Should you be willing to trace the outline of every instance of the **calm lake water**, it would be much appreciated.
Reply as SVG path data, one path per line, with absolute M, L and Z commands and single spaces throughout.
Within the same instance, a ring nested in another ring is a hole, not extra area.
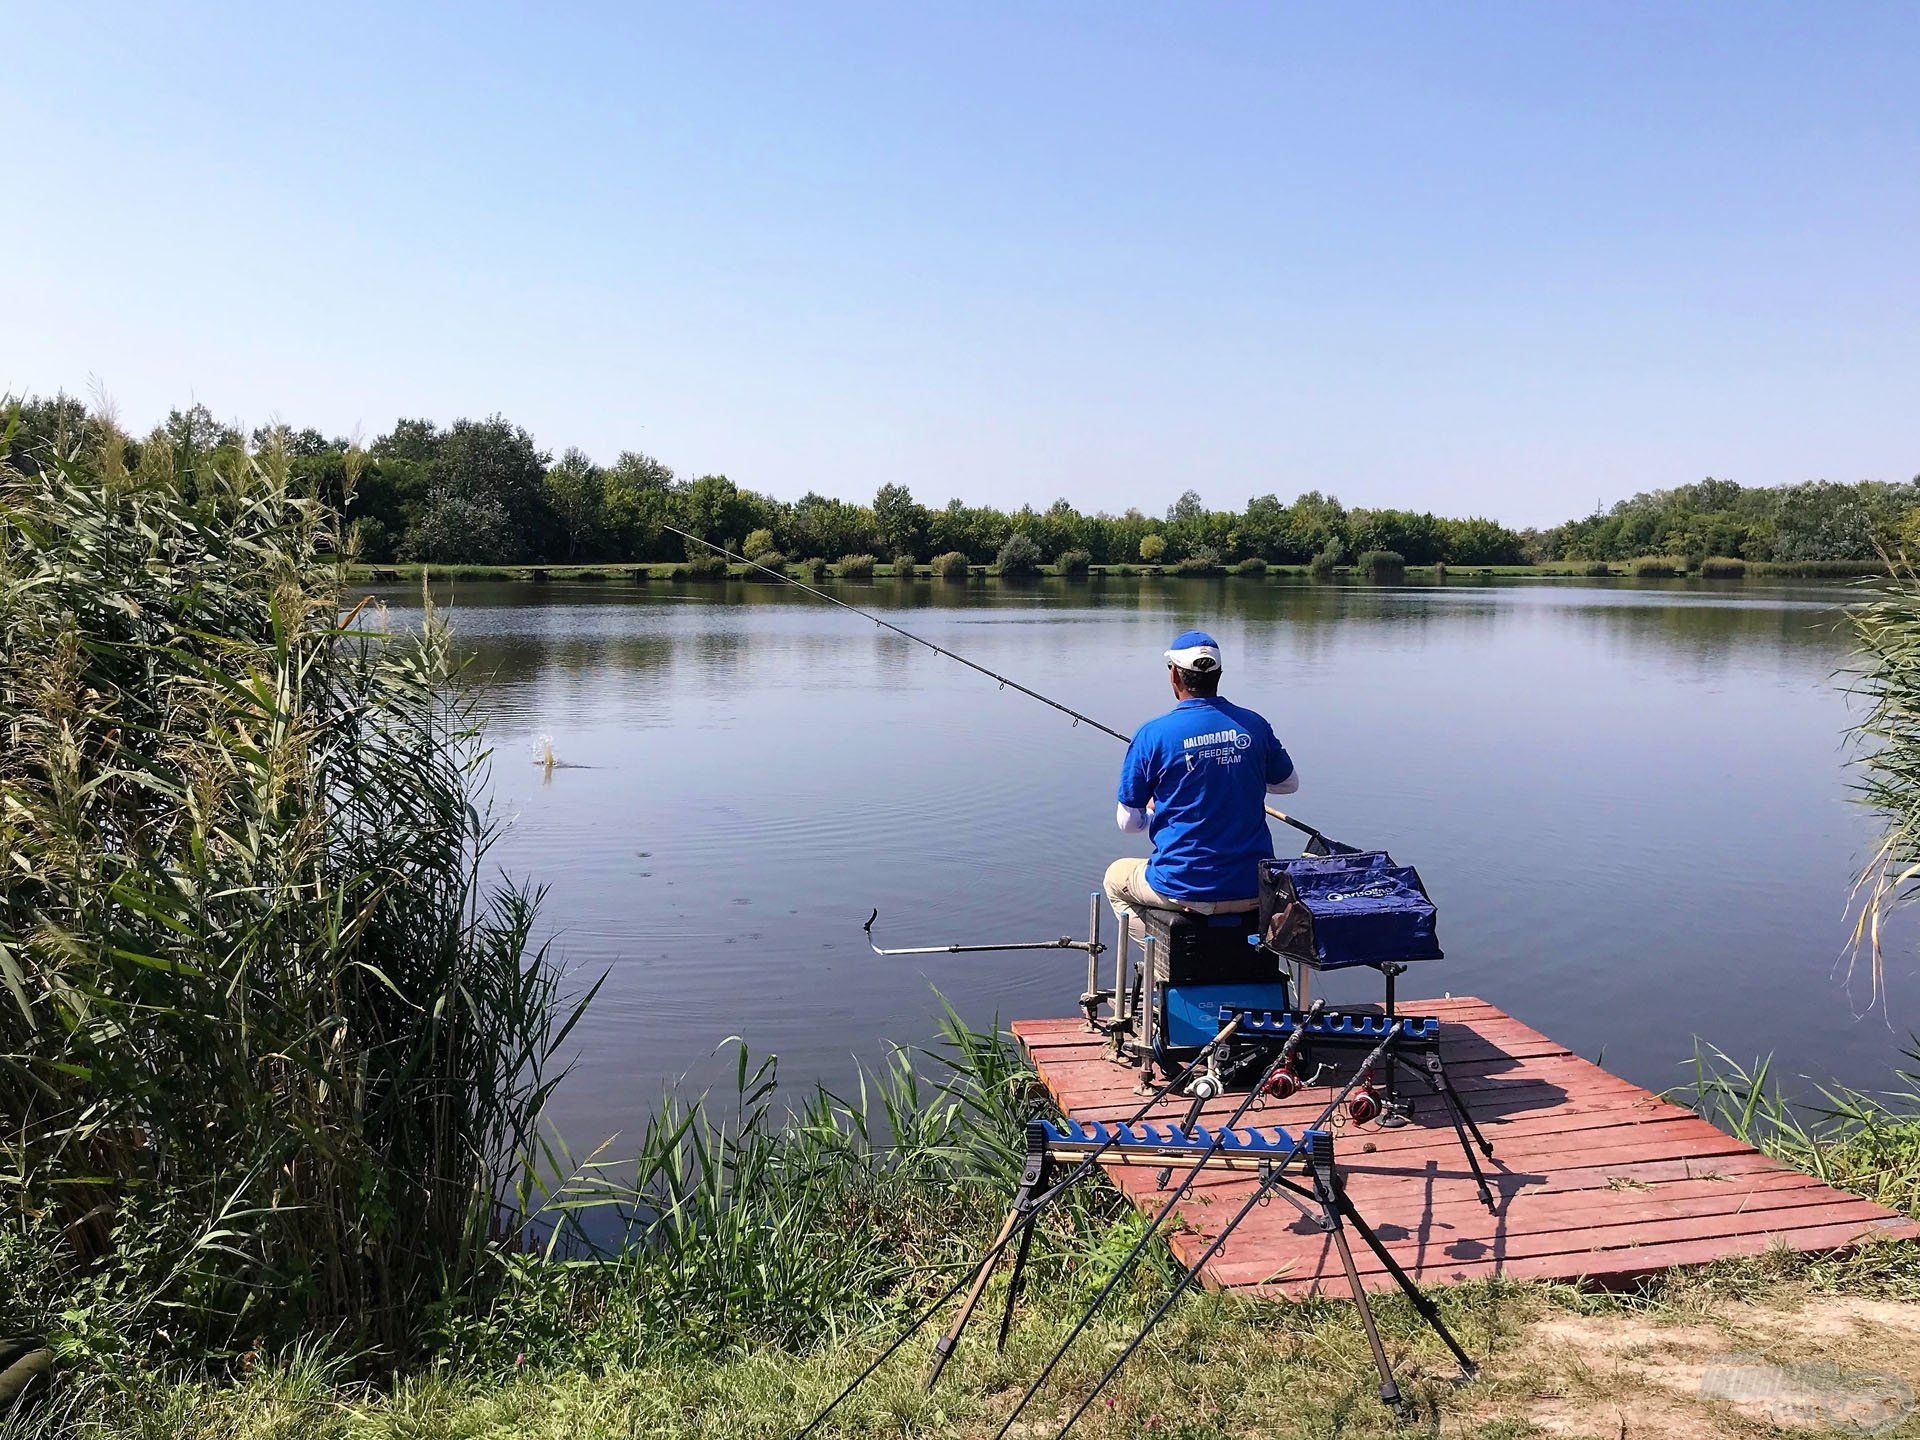
M 1169 704 L 1160 652 L 1177 631 L 1204 626 L 1225 646 L 1228 697 L 1264 711 L 1298 761 L 1304 785 L 1288 806 L 1331 834 L 1418 866 L 1438 905 L 1445 960 L 1415 968 L 1406 994 L 1477 993 L 1637 1082 L 1677 1084 L 1697 1035 L 1743 1058 L 1774 1051 L 1786 1073 L 1880 1085 L 1920 1011 L 1910 933 L 1890 963 L 1891 1021 L 1846 974 L 1846 897 L 1872 818 L 1847 798 L 1844 588 L 1527 583 L 1384 589 L 1233 581 L 1115 581 L 1027 588 L 878 583 L 837 592 L 1126 731 Z M 882 944 L 1009 940 L 1084 933 L 1088 894 L 1113 856 L 1146 849 L 1111 823 L 1120 744 L 799 591 L 762 584 L 675 588 L 618 584 L 452 586 L 452 628 L 490 682 L 495 806 L 509 826 L 496 858 L 507 870 L 549 886 L 543 923 L 576 974 L 608 973 L 556 1115 L 576 1143 L 632 1129 L 674 1078 L 726 1083 L 714 1048 L 732 1034 L 780 1057 L 783 1080 L 846 1084 L 891 1043 L 930 1040 L 941 992 L 972 1021 L 1071 1014 L 1085 963 L 1074 953 L 884 960 L 869 954 L 860 925 L 877 906 Z M 1372 999 L 1378 988 L 1353 981 L 1319 993 Z M 563 764 L 548 775 L 534 760 L 544 735 Z M 400 624 L 417 599 L 386 594 Z

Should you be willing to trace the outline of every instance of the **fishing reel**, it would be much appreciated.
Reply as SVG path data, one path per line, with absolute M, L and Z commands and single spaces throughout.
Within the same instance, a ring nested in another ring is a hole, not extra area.
M 1302 1082 L 1290 1067 L 1283 1066 L 1276 1069 L 1267 1077 L 1264 1087 L 1265 1094 L 1273 1099 L 1282 1100 L 1289 1099 L 1303 1088 Z
M 1363 1126 L 1379 1118 L 1385 1109 L 1385 1100 L 1376 1086 L 1370 1071 L 1360 1082 L 1346 1102 L 1346 1115 L 1349 1123 L 1355 1126 Z
M 1289 1065 L 1283 1065 L 1275 1069 L 1267 1078 L 1263 1092 L 1270 1098 L 1283 1101 L 1291 1098 L 1303 1090 L 1317 1086 L 1328 1067 L 1324 1062 L 1316 1066 L 1312 1074 L 1303 1078 Z

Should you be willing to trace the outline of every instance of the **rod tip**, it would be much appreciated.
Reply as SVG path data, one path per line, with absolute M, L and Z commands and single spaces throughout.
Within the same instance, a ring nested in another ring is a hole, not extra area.
M 863 930 L 870 936 L 875 923 L 877 920 L 877 907 L 870 914 L 869 918 L 863 926 Z

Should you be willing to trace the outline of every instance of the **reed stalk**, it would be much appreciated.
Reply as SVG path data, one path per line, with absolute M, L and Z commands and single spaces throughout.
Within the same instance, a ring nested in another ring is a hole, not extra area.
M 538 894 L 481 878 L 492 830 L 478 803 L 486 755 L 440 628 L 389 637 L 365 602 L 346 608 L 347 551 L 334 509 L 297 489 L 281 445 L 184 458 L 149 440 L 128 468 L 129 445 L 104 415 L 73 445 L 18 468 L 0 463 L 0 1022 L 0 1221 L 14 1244 L 32 1248 L 39 1291 L 0 1301 L 0 1332 L 88 1291 L 101 1350 L 167 1343 L 214 1355 L 304 1334 L 397 1357 L 415 1350 L 428 1307 L 479 1282 L 499 1242 L 498 1200 L 518 1186 L 569 1025 L 558 974 L 529 940 Z
M 1854 954 L 1868 958 L 1872 1001 L 1885 999 L 1884 935 L 1890 915 L 1920 895 L 1920 576 L 1904 556 L 1888 561 L 1890 577 L 1876 585 L 1869 600 L 1852 611 L 1851 622 L 1858 648 L 1851 678 L 1855 696 L 1865 703 L 1865 713 L 1853 729 L 1856 795 L 1881 815 L 1882 832 L 1858 874 L 1852 897 Z

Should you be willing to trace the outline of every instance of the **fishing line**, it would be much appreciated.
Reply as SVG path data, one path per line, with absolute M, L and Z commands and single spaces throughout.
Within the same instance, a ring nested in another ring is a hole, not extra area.
M 1127 745 L 1131 737 L 1013 679 L 992 670 L 862 608 L 850 604 L 781 570 L 762 565 L 700 536 L 663 523 L 663 529 L 768 576 L 778 579 L 826 602 L 857 615 L 937 654 L 955 661 L 1006 688 L 1010 688 L 1070 717 L 1076 725 L 1084 724 Z M 1265 806 L 1265 813 L 1309 837 L 1312 845 L 1334 846 L 1320 830 L 1273 807 Z

